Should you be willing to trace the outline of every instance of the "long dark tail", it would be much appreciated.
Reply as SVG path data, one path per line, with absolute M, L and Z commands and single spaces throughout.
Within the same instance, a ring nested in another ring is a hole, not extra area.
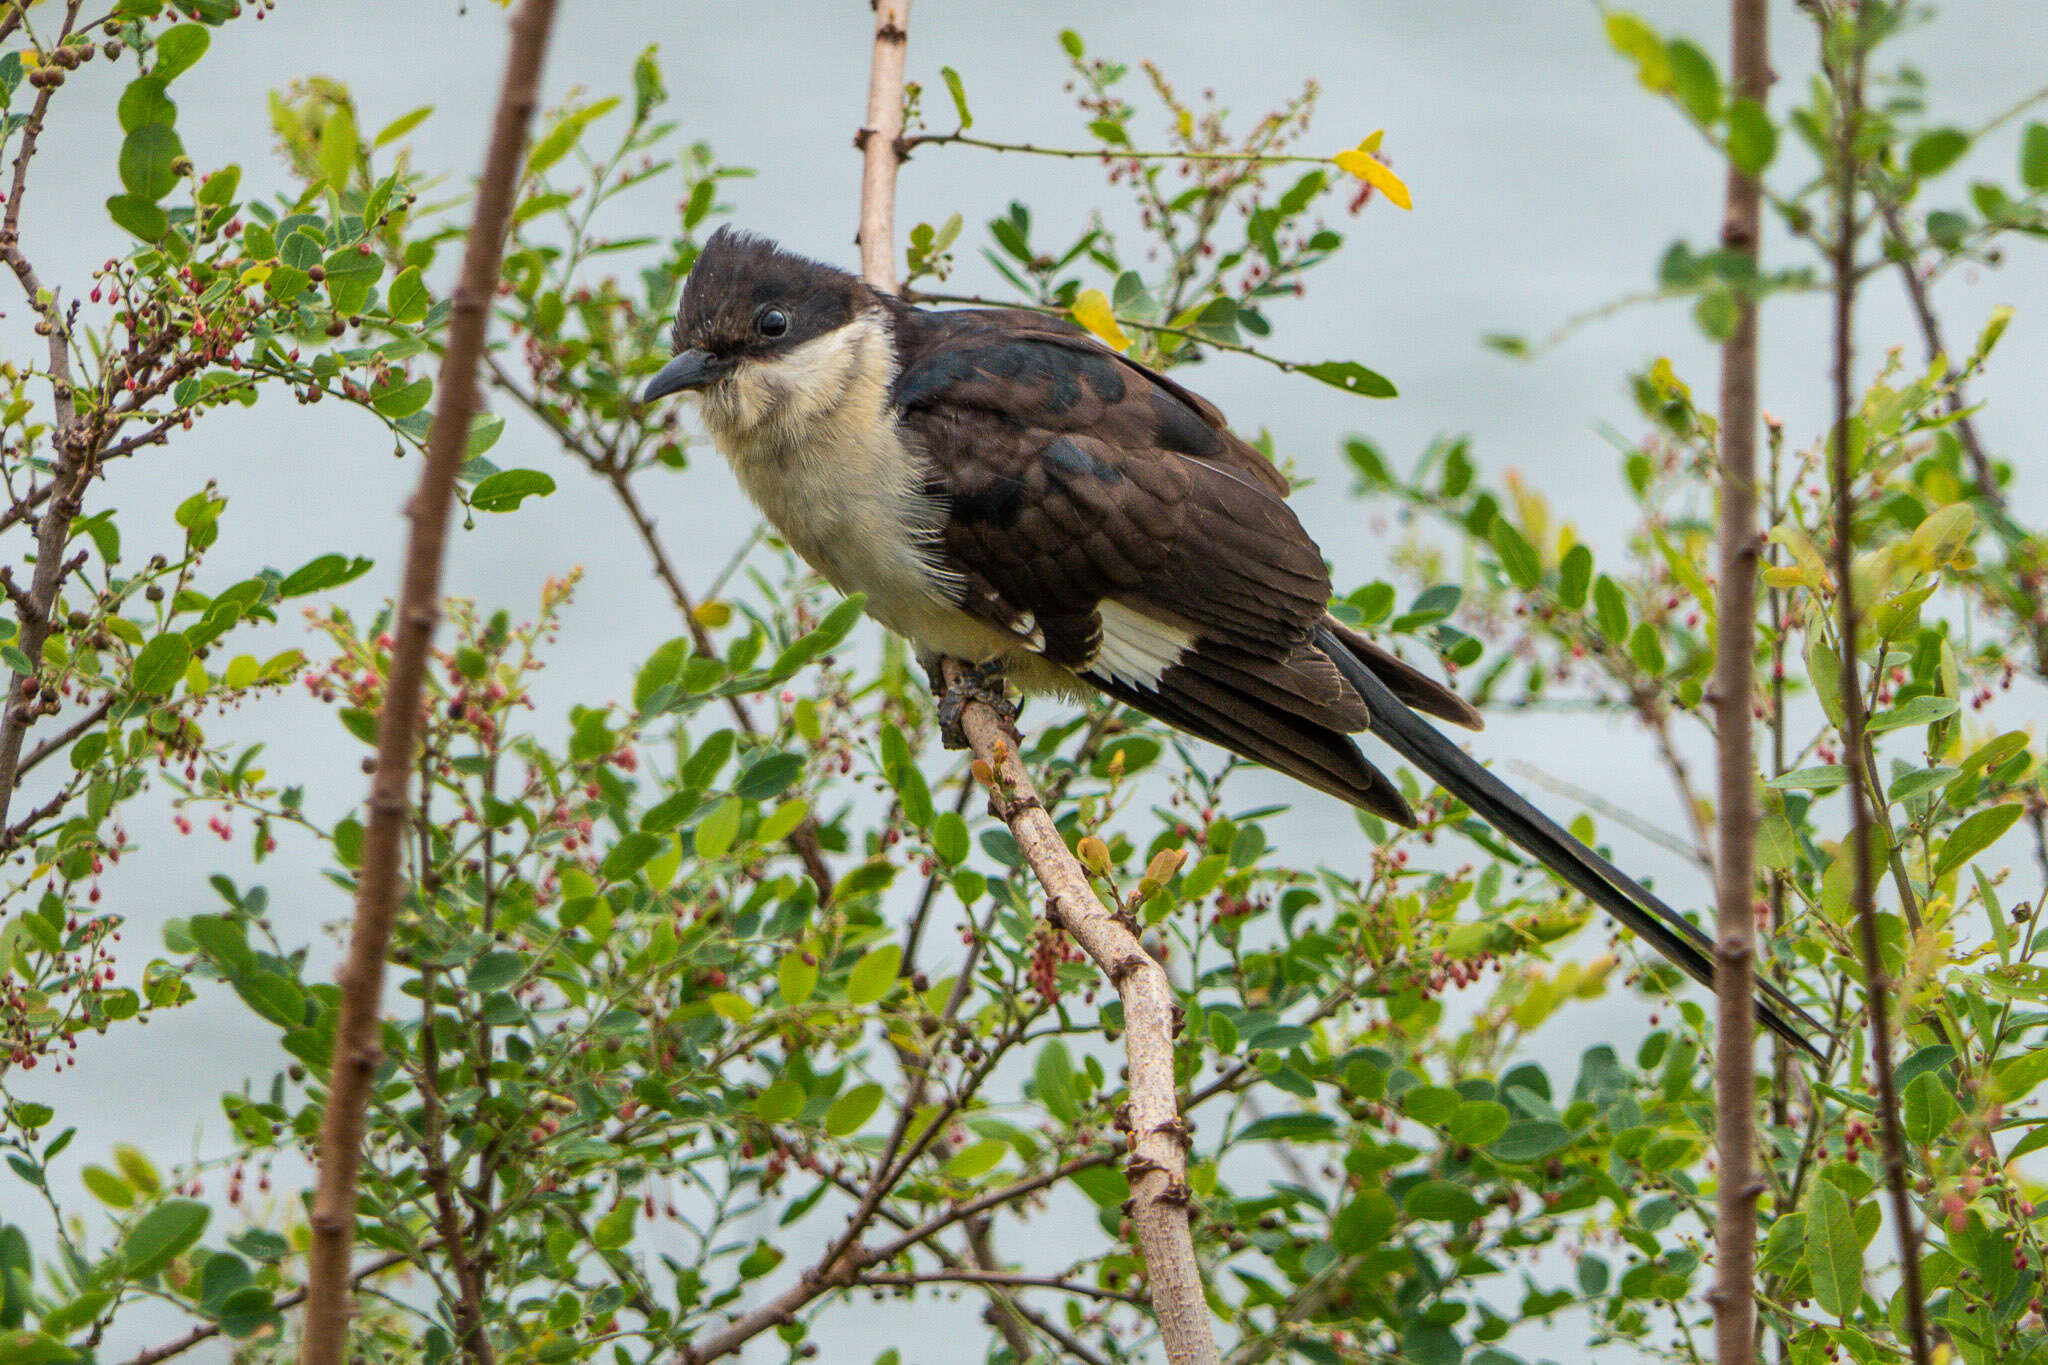
M 1371 732 L 1473 810 L 1507 838 L 1631 930 L 1701 984 L 1712 987 L 1714 974 L 1713 940 L 1660 899 L 1559 826 L 1407 707 L 1391 688 L 1330 629 L 1323 628 L 1316 642 L 1369 706 Z M 1758 1017 L 1774 1034 L 1818 1058 L 1822 1054 L 1813 1039 L 1825 1036 L 1825 1030 L 1775 986 L 1758 978 Z

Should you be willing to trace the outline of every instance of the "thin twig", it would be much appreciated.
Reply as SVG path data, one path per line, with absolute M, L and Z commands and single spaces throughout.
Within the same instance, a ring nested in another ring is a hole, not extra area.
M 924 1243 L 957 1224 L 1030 1195 L 1084 1171 L 1113 1163 L 1116 1154 L 1106 1150 L 1084 1155 L 946 1210 L 908 1229 L 892 1241 L 872 1250 L 856 1248 L 832 1262 L 806 1272 L 795 1284 L 718 1331 L 684 1346 L 677 1356 L 682 1365 L 705 1365 L 741 1349 L 749 1340 L 783 1322 L 822 1295 L 853 1285 L 868 1266 L 884 1263 Z
M 953 1282 L 992 1285 L 1008 1288 L 1041 1288 L 1079 1296 L 1143 1307 L 1147 1305 L 1143 1296 L 1124 1291 L 1106 1289 L 1059 1276 L 948 1268 L 936 1271 L 923 1271 L 903 1274 L 867 1272 L 860 1275 L 860 1284 L 909 1287 L 932 1283 Z
M 348 1266 L 355 1225 L 365 1107 L 380 1057 L 377 1046 L 384 962 L 398 896 L 409 782 L 429 651 L 437 618 L 443 555 L 455 479 L 477 402 L 477 376 L 527 129 L 539 98 L 539 75 L 555 10 L 554 0 L 525 0 L 511 22 L 512 40 L 457 289 L 421 479 L 407 509 L 411 524 L 390 674 L 379 716 L 379 741 L 349 952 L 340 976 L 342 996 L 320 1146 L 319 1184 L 311 1218 L 312 1241 L 301 1365 L 340 1365 L 346 1354 L 350 1305 Z
M 1914 1365 L 1930 1365 L 1931 1355 L 1920 1266 L 1920 1236 L 1908 1190 L 1899 1101 L 1891 1051 L 1890 990 L 1880 944 L 1871 847 L 1875 835 L 1866 754 L 1864 702 L 1857 679 L 1860 618 L 1853 575 L 1855 502 L 1850 440 L 1857 221 L 1854 213 L 1860 172 L 1855 140 L 1861 127 L 1864 68 L 1861 0 L 1850 0 L 1839 18 L 1821 18 L 1823 59 L 1830 68 L 1839 112 L 1834 145 L 1837 210 L 1833 247 L 1834 425 L 1831 454 L 1834 525 L 1834 572 L 1837 579 L 1844 751 L 1851 813 L 1852 899 L 1865 978 L 1872 1064 L 1876 1079 L 1881 1152 L 1900 1255 L 1901 1293 Z M 1836 40 L 1844 44 L 1846 69 L 1825 55 Z
M 1759 541 L 1757 530 L 1758 327 L 1756 298 L 1740 290 L 1735 328 L 1722 347 L 1720 397 L 1719 581 L 1717 585 L 1714 702 L 1716 721 L 1718 829 L 1716 943 L 1716 1279 L 1709 1296 L 1714 1311 L 1717 1365 L 1748 1365 L 1756 1358 L 1755 1289 L 1756 1202 L 1764 1187 L 1754 1172 L 1756 1108 L 1754 1027 L 1756 845 L 1759 819 L 1753 718 Z M 1731 0 L 1731 70 L 1736 95 L 1762 103 L 1769 85 L 1766 0 Z M 1761 229 L 1761 184 L 1730 160 L 1721 246 L 1756 261 Z

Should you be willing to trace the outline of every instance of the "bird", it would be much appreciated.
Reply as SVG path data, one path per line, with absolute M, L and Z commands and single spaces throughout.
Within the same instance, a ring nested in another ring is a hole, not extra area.
M 705 240 L 681 287 L 669 357 L 643 388 L 643 403 L 688 393 L 743 489 L 786 543 L 840 592 L 864 594 L 866 613 L 911 643 L 942 692 L 937 660 L 948 656 L 975 667 L 966 687 L 941 702 L 949 728 L 970 694 L 1000 701 L 1006 687 L 1078 698 L 1096 692 L 1403 827 L 1417 822 L 1402 789 L 1360 751 L 1357 734 L 1381 741 L 1697 981 L 1712 988 L 1715 945 L 1698 927 L 1536 808 L 1425 719 L 1479 730 L 1483 717 L 1452 689 L 1335 618 L 1326 560 L 1286 500 L 1290 483 L 1270 459 L 1233 433 L 1215 405 L 1062 318 L 1023 309 L 917 307 L 840 269 L 726 224 Z M 1777 1035 L 1813 1055 L 1822 1029 L 1776 986 L 1759 980 L 1758 1018 Z

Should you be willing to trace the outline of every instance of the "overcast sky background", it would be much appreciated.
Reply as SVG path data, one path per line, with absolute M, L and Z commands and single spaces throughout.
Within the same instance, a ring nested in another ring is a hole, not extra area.
M 1517 469 L 1604 555 L 1619 552 L 1631 509 L 1604 426 L 1639 431 L 1624 375 L 1665 354 L 1704 396 L 1714 390 L 1713 352 L 1677 304 L 1634 309 L 1582 329 L 1531 363 L 1509 360 L 1479 345 L 1487 331 L 1545 335 L 1571 314 L 1653 284 L 1656 259 L 1675 238 L 1708 248 L 1720 223 L 1721 165 L 1607 47 L 1594 6 L 1569 0 L 1501 4 L 1334 0 L 1257 7 L 1144 1 L 1098 7 L 920 2 L 912 11 L 909 75 L 928 84 L 933 126 L 951 126 L 937 71 L 959 70 L 984 136 L 1073 144 L 1083 124 L 1065 93 L 1058 29 L 1077 26 L 1096 55 L 1156 60 L 1185 92 L 1210 87 L 1243 118 L 1277 105 L 1312 76 L 1324 89 L 1311 150 L 1337 150 L 1377 127 L 1416 204 L 1406 215 L 1381 202 L 1339 224 L 1349 242 L 1300 303 L 1274 309 L 1271 350 L 1300 359 L 1358 358 L 1394 379 L 1402 397 L 1377 404 L 1227 357 L 1188 375 L 1246 433 L 1265 427 L 1318 488 L 1297 505 L 1347 587 L 1387 572 L 1385 518 L 1347 497 L 1341 438 L 1362 431 L 1404 466 L 1437 434 L 1465 432 L 1488 473 Z M 737 223 L 852 269 L 859 164 L 850 142 L 864 108 L 872 14 L 857 0 L 801 3 L 565 4 L 546 70 L 546 98 L 627 91 L 633 57 L 656 43 L 682 131 L 759 174 L 726 189 Z M 264 96 L 297 76 L 324 74 L 351 87 L 366 131 L 424 103 L 437 111 L 412 137 L 416 165 L 469 181 L 479 161 L 506 42 L 496 5 L 324 0 L 218 30 L 203 65 L 177 82 L 180 136 L 201 169 L 240 162 L 245 193 L 285 184 L 272 152 Z M 96 498 L 119 503 L 131 552 L 170 530 L 169 508 L 211 477 L 231 499 L 209 576 L 219 583 L 337 549 L 375 554 L 379 567 L 344 595 L 364 607 L 396 590 L 401 503 L 415 475 L 372 422 L 287 401 L 208 418 L 198 434 L 117 470 Z M 606 494 L 511 412 L 495 462 L 552 471 L 561 491 L 453 538 L 449 590 L 527 616 L 544 579 L 581 564 L 588 574 L 542 689 L 542 716 L 557 725 L 569 701 L 628 695 L 634 666 L 678 627 Z M 217 1091 L 245 1074 L 264 1084 L 283 1059 L 225 992 L 87 1053 L 57 1087 L 18 1074 L 21 1094 L 59 1094 L 83 1130 L 59 1170 L 103 1159 L 113 1141 L 136 1140 L 164 1159 L 223 1150 Z M 125 245 L 100 206 L 115 191 L 113 104 L 127 75 L 100 61 L 72 74 L 23 213 L 23 245 L 47 281 L 81 295 L 91 269 Z M 1964 345 L 1996 303 L 2019 309 L 1979 397 L 1986 441 L 2020 468 L 2015 505 L 2040 508 L 2048 471 L 2037 437 L 2048 424 L 2048 252 L 2018 240 L 2001 271 L 1957 273 L 1936 291 L 1952 341 Z M 968 223 L 954 286 L 994 293 L 1000 284 L 978 259 L 979 224 L 1019 197 L 1032 205 L 1044 242 L 1072 233 L 1098 205 L 1129 221 L 1094 165 L 928 148 L 903 171 L 899 230 L 960 210 Z M 311 939 L 348 909 L 310 857 L 250 872 L 211 839 L 175 840 L 162 813 L 133 831 L 147 848 L 109 885 L 113 904 L 133 921 L 124 973 L 138 973 L 164 918 L 208 909 L 205 873 L 223 868 L 268 884 L 284 938 Z M 2048 82 L 2048 5 L 1958 0 L 1901 46 L 1927 74 L 1937 120 L 1972 127 Z M 1628 725 L 1575 716 L 1503 715 L 1473 746 L 1485 758 L 1513 756 L 1586 786 L 1670 830 L 1683 819 L 1647 739 Z M 747 536 L 755 518 L 708 447 L 685 474 L 648 476 L 642 489 L 689 582 L 703 583 Z M 1816 439 L 1827 412 L 1825 301 L 1773 299 L 1764 325 L 1764 402 L 1801 446 Z M 361 799 L 360 748 L 324 715 L 294 706 L 259 708 L 213 728 L 255 727 L 278 779 L 305 782 L 323 816 Z M 1592 1038 L 1637 1035 L 1649 1006 L 1623 997 L 1575 1007 L 1556 1039 L 1559 1070 Z M 1647 841 L 1603 821 L 1601 836 L 1683 905 L 1706 902 L 1705 878 Z M 1921 352 L 1894 280 L 1879 278 L 1866 295 L 1859 376 L 1892 344 Z M 1280 828 L 1297 855 L 1343 863 L 1350 814 L 1314 799 Z M 1725 65 L 1724 6 L 1649 0 L 1633 7 L 1663 32 L 1689 32 Z M 1972 169 L 2012 185 L 2017 126 L 1997 134 L 1933 189 L 1934 203 L 1960 203 Z M 1791 3 L 1772 5 L 1779 68 L 1803 78 L 1810 41 Z M 680 185 L 631 198 L 621 232 L 667 232 Z M 318 648 L 290 619 L 239 649 Z M 8 355 L 27 355 L 25 310 L 10 302 L 0 333 Z M 1285 781 L 1256 776 L 1237 786 L 1240 800 L 1295 798 Z M 1776 232 L 1765 243 L 1767 268 L 1810 260 Z M 1802 153 L 1789 135 L 1774 178 L 1795 183 Z M 1711 773 L 1710 753 L 1685 734 L 1696 774 Z

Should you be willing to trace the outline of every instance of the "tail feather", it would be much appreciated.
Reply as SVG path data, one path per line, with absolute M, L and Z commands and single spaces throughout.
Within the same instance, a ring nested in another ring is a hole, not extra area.
M 1409 709 L 1389 686 L 1332 631 L 1320 631 L 1317 642 L 1369 706 L 1371 732 L 1476 812 L 1498 831 L 1639 936 L 1695 980 L 1711 988 L 1714 980 L 1713 940 L 1659 898 L 1575 838 Z M 1816 1057 L 1821 1054 L 1813 1039 L 1826 1031 L 1773 984 L 1758 980 L 1758 1017 L 1773 1033 Z

